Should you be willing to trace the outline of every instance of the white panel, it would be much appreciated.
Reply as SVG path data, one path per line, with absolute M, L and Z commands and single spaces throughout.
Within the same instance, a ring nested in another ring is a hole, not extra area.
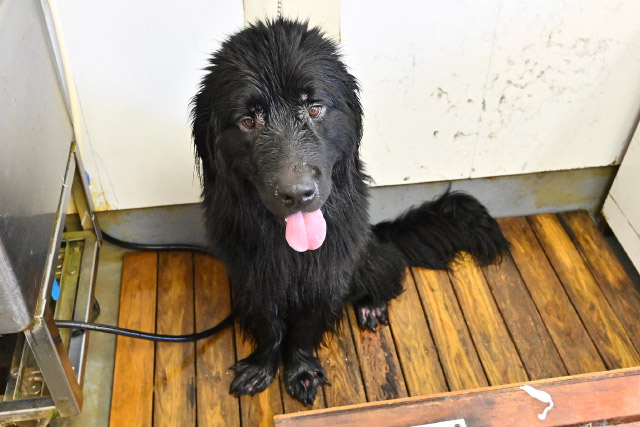
M 610 191 L 610 193 L 615 199 L 622 211 L 627 213 L 627 216 L 636 230 L 640 230 L 640 132 L 640 125 L 636 131 L 622 162 Z
M 606 199 L 602 212 L 608 224 L 613 231 L 621 245 L 637 270 L 640 271 L 640 233 L 633 228 L 630 222 L 610 194 Z
M 490 58 L 498 2 L 494 0 L 478 2 L 446 1 L 436 2 L 394 1 L 368 1 L 366 9 L 357 0 L 342 0 L 342 43 L 346 61 L 362 86 L 362 98 L 365 114 L 365 127 L 362 151 L 370 173 L 378 185 L 385 185 L 467 177 L 471 167 L 475 137 L 482 105 L 482 93 Z
M 209 53 L 216 49 L 224 38 L 243 27 L 242 1 L 192 0 L 188 2 L 149 0 L 140 1 L 58 0 L 57 4 L 71 67 L 83 113 L 88 136 L 84 149 L 87 166 L 92 176 L 92 191 L 99 202 L 102 192 L 107 203 L 96 203 L 99 209 L 122 209 L 193 202 L 198 200 L 199 182 L 195 175 L 188 114 L 190 98 L 194 95 Z
M 470 2 L 464 0 L 417 2 L 408 0 L 392 2 L 377 0 L 368 1 L 365 8 L 357 0 L 342 0 L 342 32 L 343 50 L 353 72 L 361 80 L 366 119 L 363 152 L 370 172 L 378 185 L 387 185 L 472 177 L 503 175 L 607 165 L 618 161 L 627 141 L 637 112 L 640 94 L 640 2 L 633 0 L 612 2 L 583 0 L 520 2 L 493 0 Z
M 640 105 L 640 1 L 633 0 L 614 2 L 574 0 L 560 2 L 554 0 L 535 2 L 505 2 L 501 11 L 485 94 L 486 108 L 481 117 L 472 177 L 600 166 L 618 162 L 629 140 Z
M 640 126 L 638 126 L 620 167 L 605 203 L 603 213 L 613 231 L 637 269 L 640 270 L 640 193 L 639 189 L 640 183 Z

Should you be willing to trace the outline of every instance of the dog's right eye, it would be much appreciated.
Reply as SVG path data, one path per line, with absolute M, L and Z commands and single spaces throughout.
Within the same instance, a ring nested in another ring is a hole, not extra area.
M 316 118 L 320 116 L 323 111 L 323 107 L 320 105 L 313 105 L 308 108 L 308 113 L 311 118 Z
M 253 119 L 249 118 L 244 118 L 241 122 L 241 123 L 245 128 L 249 129 L 253 129 L 255 126 L 255 122 Z

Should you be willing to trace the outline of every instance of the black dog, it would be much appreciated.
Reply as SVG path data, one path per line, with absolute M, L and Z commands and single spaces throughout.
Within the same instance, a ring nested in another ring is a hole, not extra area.
M 496 223 L 477 200 L 462 193 L 450 193 L 410 211 L 398 220 L 370 226 L 368 220 L 368 179 L 358 154 L 362 130 L 362 114 L 356 79 L 348 73 L 333 42 L 325 39 L 320 31 L 301 23 L 281 19 L 252 26 L 230 37 L 212 57 L 198 94 L 192 100 L 193 135 L 201 180 L 205 216 L 209 240 L 226 265 L 233 292 L 233 313 L 245 332 L 256 342 L 255 352 L 232 367 L 236 374 L 229 390 L 236 395 L 260 393 L 272 382 L 281 360 L 284 364 L 286 391 L 308 405 L 314 401 L 318 384 L 328 384 L 324 369 L 313 354 L 327 332 L 335 329 L 348 303 L 354 304 L 360 326 L 375 331 L 379 323 L 387 324 L 387 303 L 402 291 L 402 280 L 406 265 L 445 269 L 459 251 L 471 252 L 481 265 L 493 262 L 508 245 Z

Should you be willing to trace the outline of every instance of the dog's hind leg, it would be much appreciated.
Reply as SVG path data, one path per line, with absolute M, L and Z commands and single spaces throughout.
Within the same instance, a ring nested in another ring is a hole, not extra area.
M 357 321 L 361 327 L 376 331 L 379 324 L 388 324 L 388 302 L 403 292 L 402 283 L 405 271 L 405 262 L 401 252 L 391 243 L 383 243 L 376 236 L 372 235 L 367 246 L 360 259 L 351 281 L 349 298 L 354 307 Z

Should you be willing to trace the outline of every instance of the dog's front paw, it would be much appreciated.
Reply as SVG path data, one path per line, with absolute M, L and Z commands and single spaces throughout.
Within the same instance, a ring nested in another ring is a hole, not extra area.
M 235 377 L 230 386 L 230 393 L 236 396 L 246 394 L 253 395 L 264 390 L 270 385 L 274 378 L 277 371 L 277 363 L 274 363 L 267 358 L 259 358 L 252 355 L 245 359 L 239 361 L 229 369 L 235 371 Z
M 360 327 L 364 329 L 369 329 L 375 333 L 379 324 L 387 325 L 389 324 L 388 317 L 388 306 L 386 302 L 379 304 L 354 304 L 355 314 L 356 312 L 356 318 Z
M 307 406 L 312 406 L 316 396 L 318 386 L 327 385 L 331 385 L 327 378 L 325 370 L 321 365 L 318 359 L 311 354 L 303 350 L 298 349 L 292 361 L 286 364 L 284 382 L 287 392 Z

